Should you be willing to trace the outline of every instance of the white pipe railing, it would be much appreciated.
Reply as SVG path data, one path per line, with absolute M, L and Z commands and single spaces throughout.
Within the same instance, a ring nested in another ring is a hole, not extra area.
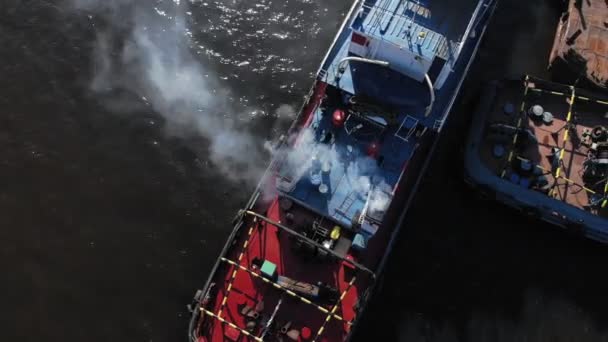
M 353 56 L 349 56 L 342 59 L 337 65 L 337 72 L 341 75 L 344 71 L 344 64 L 350 61 L 356 61 L 388 67 L 391 64 L 387 61 L 371 59 Z M 424 77 L 430 93 L 430 104 L 426 108 L 425 113 L 425 117 L 430 115 L 435 101 L 435 97 L 434 86 L 429 76 L 425 73 Z
M 431 96 L 430 103 L 427 107 L 425 113 L 425 117 L 429 117 L 427 116 L 430 115 L 435 101 L 435 97 L 434 86 L 429 76 L 425 72 L 425 79 L 427 84 L 429 88 L 430 96 Z
M 337 65 L 337 72 L 341 74 L 342 73 L 344 72 L 343 65 L 347 62 L 351 61 L 355 61 L 378 65 L 387 67 L 391 64 L 390 63 L 386 61 L 378 60 L 371 59 L 353 56 L 349 56 L 342 59 Z

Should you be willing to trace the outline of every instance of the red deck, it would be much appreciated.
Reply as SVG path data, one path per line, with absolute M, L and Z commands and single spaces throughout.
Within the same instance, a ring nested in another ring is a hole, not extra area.
M 303 263 L 290 247 L 291 243 L 287 234 L 276 227 L 261 220 L 254 222 L 248 219 L 249 227 L 244 230 L 243 238 L 238 240 L 237 245 L 242 242 L 245 249 L 241 255 L 242 248 L 235 248 L 227 259 L 237 262 L 242 268 L 229 264 L 220 289 L 213 305 L 222 317 L 242 328 L 246 328 L 246 321 L 239 308 L 244 304 L 254 307 L 262 301 L 264 306 L 263 314 L 271 315 L 280 298 L 283 299 L 275 317 L 278 327 L 291 322 L 291 328 L 301 330 L 307 327 L 312 333 L 310 340 L 314 340 L 324 323 L 329 318 L 318 341 L 338 341 L 343 339 L 348 331 L 349 324 L 355 317 L 354 306 L 358 298 L 359 290 L 367 285 L 366 277 L 355 278 L 354 272 L 342 262 L 331 262 L 326 264 L 310 263 Z M 277 273 L 301 281 L 314 284 L 319 281 L 335 285 L 343 297 L 336 310 L 330 305 L 317 305 L 303 301 L 301 297 L 277 288 L 267 281 L 262 279 L 258 269 L 252 270 L 252 261 L 256 258 L 267 260 L 277 265 Z M 210 319 L 211 325 L 208 329 L 212 338 L 208 341 L 223 341 L 229 326 L 216 319 Z M 276 200 L 268 210 L 268 217 L 273 220 L 280 221 L 281 211 Z M 263 327 L 259 324 L 250 332 L 257 336 L 261 335 Z M 329 315 L 333 312 L 337 316 Z
M 349 247 L 356 233 L 348 229 L 342 229 L 329 253 L 316 246 L 314 258 L 294 247 L 300 243 L 308 228 L 317 224 L 330 230 L 337 225 L 331 219 L 295 203 L 285 206 L 274 187 L 274 175 L 270 175 L 265 182 L 264 193 L 273 195 L 260 196 L 251 207 L 251 211 L 244 212 L 237 233 L 212 277 L 213 288 L 209 290 L 207 299 L 200 302 L 200 314 L 193 329 L 195 338 L 199 341 L 344 341 L 348 336 L 375 280 L 375 275 L 369 270 L 376 270 L 386 252 L 387 247 L 395 229 L 399 208 L 403 203 L 406 194 L 395 195 L 377 232 L 367 243 L 364 253 L 358 253 Z M 311 98 L 295 126 L 297 132 L 311 124 L 310 116 L 326 97 L 326 84 L 319 81 Z M 306 297 L 302 292 L 290 290 L 281 285 L 278 276 L 285 277 L 304 284 L 317 285 L 319 289 L 330 288 L 334 301 L 322 295 Z M 263 275 L 260 266 L 262 260 L 276 265 L 275 275 L 271 277 Z M 347 247 L 338 249 L 339 242 L 344 242 Z M 255 313 L 243 309 L 254 309 Z
M 375 275 L 356 268 L 352 263 L 330 256 L 325 260 L 308 260 L 294 250 L 293 235 L 262 219 L 245 214 L 240 230 L 217 270 L 213 279 L 214 287 L 207 303 L 203 303 L 195 334 L 199 341 L 341 341 L 345 340 L 356 317 L 358 309 L 357 305 L 363 294 L 373 283 Z M 263 275 L 254 260 L 266 260 L 276 265 L 276 274 L 313 285 L 321 282 L 335 289 L 339 299 L 336 304 L 313 301 L 283 287 Z M 301 227 L 323 218 L 305 208 L 295 205 L 287 210 L 281 208 L 278 195 L 268 204 L 264 204 L 262 198 L 253 207 L 257 214 L 277 223 L 292 227 Z M 367 246 L 364 260 L 348 252 L 342 256 L 347 259 L 361 264 L 370 269 L 375 269 L 383 255 L 393 227 L 389 229 L 381 229 Z M 326 84 L 320 82 L 296 128 L 302 128 L 310 124 L 311 113 L 318 107 L 325 93 Z M 243 314 L 244 306 L 259 309 L 257 320 Z M 272 185 L 267 185 L 266 193 L 277 193 Z M 279 329 L 289 323 L 288 335 Z M 342 231 L 343 236 L 353 235 L 352 232 Z M 267 323 L 272 316 L 272 324 Z M 285 219 L 289 213 L 290 219 Z

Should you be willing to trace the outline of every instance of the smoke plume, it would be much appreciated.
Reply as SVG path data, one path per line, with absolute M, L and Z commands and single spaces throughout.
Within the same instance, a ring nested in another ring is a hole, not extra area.
M 285 147 L 272 151 L 273 154 L 282 157 L 283 162 L 280 169 L 281 175 L 286 179 L 296 182 L 302 178 L 314 177 L 313 173 L 320 173 L 331 168 L 344 168 L 344 177 L 343 181 L 349 190 L 358 195 L 361 200 L 365 201 L 369 200 L 369 212 L 382 212 L 387 209 L 392 197 L 392 189 L 379 174 L 378 165 L 376 160 L 364 154 L 355 146 L 351 150 L 346 146 L 330 144 L 331 138 L 325 138 L 322 131 L 320 138 L 315 136 L 316 132 L 311 128 L 307 128 L 296 137 L 291 137 L 298 140 L 291 146 Z M 330 141 L 322 141 L 326 139 Z
M 344 160 L 344 151 L 338 152 L 332 144 L 318 144 L 313 130 L 307 129 L 299 137 L 295 148 L 274 149 L 267 144 L 263 146 L 243 125 L 238 123 L 238 109 L 227 100 L 230 96 L 229 91 L 220 86 L 213 73 L 206 69 L 191 51 L 191 33 L 187 24 L 188 3 L 177 0 L 162 2 L 115 0 L 69 0 L 73 8 L 88 14 L 96 31 L 94 74 L 90 87 L 96 94 L 104 95 L 110 108 L 124 112 L 131 108 L 128 101 L 116 96 L 118 90 L 135 96 L 166 119 L 166 133 L 180 137 L 201 136 L 209 141 L 208 157 L 227 176 L 233 179 L 257 182 L 265 169 L 268 154 L 285 157 L 281 170 L 289 178 L 296 181 L 302 177 L 307 177 L 313 162 L 322 167 L 345 167 L 345 180 L 351 189 L 368 201 L 370 211 L 383 211 L 391 199 L 386 195 L 392 191 L 381 179 L 372 179 L 377 167 L 375 160 L 353 153 L 353 160 Z M 276 125 L 281 126 L 295 118 L 295 111 L 291 106 L 283 105 L 276 110 Z M 368 197 L 371 189 L 379 189 L 387 193 L 375 191 Z
M 238 112 L 244 110 L 228 102 L 229 91 L 221 87 L 212 73 L 200 63 L 190 49 L 190 34 L 186 20 L 187 4 L 178 0 L 166 3 L 136 2 L 124 0 L 71 0 L 70 6 L 89 15 L 96 31 L 94 74 L 90 88 L 99 95 L 106 95 L 108 106 L 114 110 L 124 112 L 130 110 L 129 101 L 115 94 L 121 92 L 136 96 L 144 106 L 148 106 L 166 119 L 166 133 L 180 137 L 201 136 L 209 141 L 208 158 L 227 176 L 237 180 L 256 182 L 263 172 L 267 157 L 256 138 L 237 122 Z M 287 112 L 287 108 L 282 108 L 282 112 Z

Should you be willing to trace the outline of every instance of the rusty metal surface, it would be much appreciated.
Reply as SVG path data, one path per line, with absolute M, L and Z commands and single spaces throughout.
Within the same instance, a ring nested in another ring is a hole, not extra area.
M 608 88 L 608 0 L 570 0 L 567 13 L 565 12 L 559 24 L 549 62 L 552 66 L 559 58 L 563 61 L 575 72 L 601 87 Z

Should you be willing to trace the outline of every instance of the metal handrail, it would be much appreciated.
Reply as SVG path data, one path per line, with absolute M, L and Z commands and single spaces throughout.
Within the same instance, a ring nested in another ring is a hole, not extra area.
M 253 277 L 273 286 L 274 287 L 293 297 L 298 299 L 304 303 L 310 305 L 314 307 L 325 314 L 331 315 L 333 317 L 350 325 L 353 323 L 347 321 L 341 316 L 337 314 L 333 313 L 328 309 L 322 306 L 315 303 L 311 300 L 300 295 L 276 282 L 269 279 L 239 264 L 229 259 L 221 258 L 221 260 L 229 264 L 246 272 Z
M 410 18 L 410 16 L 404 13 L 394 13 L 389 11 L 388 9 L 373 5 L 370 5 L 365 2 L 364 2 L 361 7 L 365 9 L 370 10 L 377 9 L 377 10 L 387 14 L 394 15 L 394 16 L 399 18 L 400 19 L 407 19 L 411 20 L 416 18 Z M 420 7 L 425 9 L 430 12 L 430 10 L 426 7 L 420 4 L 419 1 L 416 1 L 416 5 Z M 413 11 L 415 15 L 417 13 Z M 426 18 L 428 17 L 424 16 L 422 16 Z
M 425 117 L 429 116 L 432 110 L 435 101 L 435 97 L 434 86 L 428 74 L 426 72 L 424 76 L 425 77 L 426 83 L 429 89 L 431 99 L 429 104 L 426 108 L 425 113 Z
M 201 307 L 200 309 L 199 307 L 200 312 L 217 320 L 224 324 L 226 324 L 233 328 L 237 330 L 244 335 L 248 337 L 253 339 L 258 342 L 264 342 L 262 338 L 256 336 L 246 330 L 241 328 L 232 322 L 231 322 L 212 312 Z
M 334 251 L 303 235 L 290 228 L 287 227 L 265 216 L 249 210 L 243 211 L 241 210 L 242 213 L 258 218 L 287 232 L 288 233 L 306 241 L 307 242 L 323 250 L 337 258 L 345 262 L 350 264 L 356 268 L 365 272 L 369 273 L 373 279 L 377 279 L 375 273 L 366 267 L 354 261 L 345 258 Z
M 342 302 L 344 298 L 355 282 L 357 277 L 353 277 L 346 288 L 341 294 L 339 299 L 337 303 L 335 303 L 331 310 L 322 324 L 317 333 L 315 339 L 314 337 L 313 342 L 316 342 L 322 334 L 326 326 L 331 319 L 331 318 L 335 316 L 335 313 Z
M 350 56 L 342 58 L 336 66 L 336 71 L 334 76 L 337 78 L 343 74 L 345 70 L 344 66 L 342 65 L 350 61 L 354 61 L 372 64 L 388 67 L 391 64 L 387 61 L 370 59 L 361 57 L 351 56 Z

